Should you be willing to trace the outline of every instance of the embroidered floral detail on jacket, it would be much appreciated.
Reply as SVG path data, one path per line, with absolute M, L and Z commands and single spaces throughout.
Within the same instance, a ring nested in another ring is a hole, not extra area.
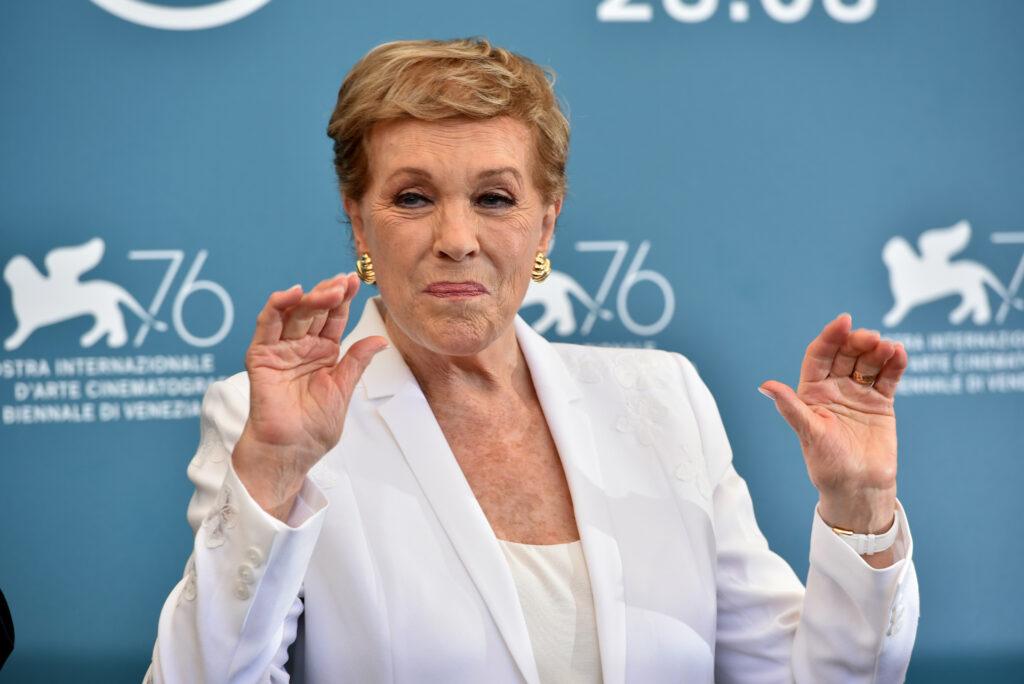
M 184 578 L 185 582 L 182 591 L 181 596 L 188 601 L 193 601 L 196 597 L 197 590 L 194 554 L 190 556 L 186 566 Z
M 578 354 L 567 354 L 564 358 L 567 368 L 571 376 L 578 381 L 587 384 L 597 384 L 603 381 L 604 377 L 604 369 L 599 359 L 591 352 L 583 352 Z
M 621 432 L 630 432 L 634 434 L 639 442 L 645 446 L 650 446 L 656 443 L 659 430 L 657 423 L 663 421 L 668 414 L 668 408 L 650 394 L 638 392 L 628 392 L 625 399 L 626 413 L 619 416 L 615 428 Z
M 217 463 L 223 462 L 225 449 L 212 420 L 204 414 L 200 421 L 200 441 L 196 453 L 188 466 L 195 468 L 202 468 L 208 460 Z
M 616 355 L 612 365 L 612 376 L 625 388 L 629 390 L 643 390 L 667 387 L 671 379 L 676 378 L 665 354 L 647 350 L 630 350 Z
M 216 503 L 204 521 L 203 526 L 206 530 L 206 544 L 210 549 L 222 546 L 226 538 L 225 530 L 235 526 L 237 515 L 237 508 L 232 502 L 234 497 L 230 487 L 225 484 L 221 489 Z
M 689 451 L 680 446 L 679 451 L 682 457 L 675 470 L 675 477 L 681 481 L 692 485 L 703 499 L 708 500 L 711 495 L 711 488 L 705 464 L 702 457 L 692 456 Z

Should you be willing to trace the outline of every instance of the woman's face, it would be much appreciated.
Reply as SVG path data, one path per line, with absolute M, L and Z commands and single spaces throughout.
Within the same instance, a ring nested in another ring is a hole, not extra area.
M 469 355 L 483 350 L 509 329 L 527 289 L 537 250 L 546 251 L 561 207 L 561 197 L 546 206 L 532 179 L 532 142 L 529 128 L 518 120 L 505 116 L 484 120 L 457 119 L 435 122 L 412 120 L 389 121 L 374 125 L 367 143 L 370 178 L 367 190 L 359 203 L 344 197 L 344 207 L 351 220 L 358 253 L 369 252 L 389 322 L 397 325 L 408 339 L 434 352 L 449 355 Z

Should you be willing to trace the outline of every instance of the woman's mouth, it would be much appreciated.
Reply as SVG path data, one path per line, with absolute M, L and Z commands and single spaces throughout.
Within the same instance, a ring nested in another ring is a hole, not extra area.
M 473 281 L 452 282 L 450 281 L 440 281 L 429 284 L 422 292 L 435 297 L 448 299 L 455 298 L 467 298 L 485 295 L 489 293 L 486 287 L 480 283 Z

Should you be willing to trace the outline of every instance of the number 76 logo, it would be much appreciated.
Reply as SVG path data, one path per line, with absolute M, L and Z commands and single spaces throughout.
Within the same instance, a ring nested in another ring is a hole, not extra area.
M 544 312 L 531 326 L 542 334 L 553 328 L 556 334 L 563 337 L 578 333 L 583 336 L 590 334 L 597 320 L 611 321 L 615 314 L 605 306 L 616 284 L 614 305 L 615 311 L 626 329 L 638 336 L 653 336 L 664 330 L 672 319 L 675 308 L 675 298 L 671 285 L 663 274 L 641 267 L 650 250 L 650 242 L 645 240 L 639 244 L 625 272 L 621 273 L 630 250 L 628 241 L 581 241 L 574 244 L 577 252 L 607 252 L 612 256 L 596 293 L 592 296 L 572 277 L 562 271 L 554 270 L 543 283 L 531 283 L 521 307 L 541 305 Z M 636 321 L 629 311 L 629 296 L 632 288 L 641 283 L 649 283 L 659 289 L 662 302 L 661 314 L 653 323 L 645 324 Z M 588 311 L 578 327 L 572 298 L 577 299 Z

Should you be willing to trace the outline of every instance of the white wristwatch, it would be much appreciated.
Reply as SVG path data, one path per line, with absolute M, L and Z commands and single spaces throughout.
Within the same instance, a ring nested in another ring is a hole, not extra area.
M 899 517 L 897 513 L 889 530 L 879 534 L 862 534 L 836 527 L 831 528 L 837 535 L 860 555 L 871 555 L 886 550 L 894 544 L 898 533 L 899 523 Z

